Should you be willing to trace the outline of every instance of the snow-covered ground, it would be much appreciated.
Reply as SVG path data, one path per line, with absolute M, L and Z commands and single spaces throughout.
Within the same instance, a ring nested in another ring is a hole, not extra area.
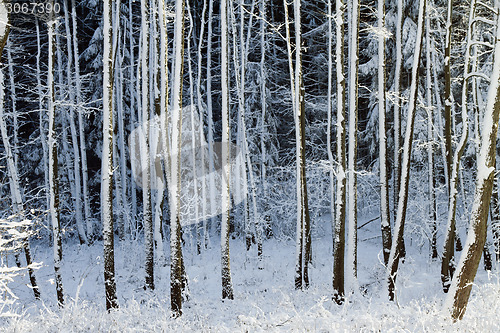
M 36 274 L 41 287 L 42 301 L 35 301 L 27 286 L 28 276 L 22 277 L 9 285 L 19 299 L 14 310 L 20 316 L 2 319 L 0 331 L 7 332 L 289 332 L 500 332 L 500 287 L 498 266 L 489 275 L 481 265 L 464 320 L 454 324 L 442 310 L 444 297 L 439 280 L 440 265 L 429 258 L 429 250 L 425 247 L 418 248 L 407 241 L 407 259 L 400 267 L 397 283 L 397 303 L 388 302 L 384 269 L 381 263 L 380 229 L 377 220 L 359 230 L 359 283 L 364 293 L 347 298 L 346 304 L 340 306 L 332 301 L 332 280 L 331 232 L 326 218 L 314 229 L 313 248 L 314 265 L 311 269 L 311 287 L 304 291 L 295 291 L 293 283 L 295 248 L 293 240 L 267 240 L 264 244 L 264 259 L 259 270 L 255 248 L 246 253 L 243 240 L 231 239 L 231 265 L 235 296 L 233 301 L 221 301 L 220 272 L 220 247 L 217 239 L 212 237 L 210 248 L 196 256 L 187 234 L 184 250 L 186 267 L 189 278 L 190 299 L 184 303 L 182 317 L 175 319 L 170 316 L 169 283 L 169 267 L 156 267 L 156 288 L 154 292 L 144 291 L 142 259 L 143 251 L 138 243 L 116 245 L 116 266 L 119 309 L 110 313 L 105 312 L 103 276 L 102 247 L 99 243 L 90 247 L 73 244 L 64 246 L 64 262 L 62 269 L 66 306 L 60 310 L 56 305 L 55 287 L 53 283 L 52 250 L 44 246 L 33 244 L 33 255 L 37 261 L 43 261 L 44 265 Z

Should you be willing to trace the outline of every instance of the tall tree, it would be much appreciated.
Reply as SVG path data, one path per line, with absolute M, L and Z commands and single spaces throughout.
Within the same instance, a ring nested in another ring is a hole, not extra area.
M 475 5 L 476 1 L 472 0 L 470 5 L 469 20 L 467 32 L 467 42 L 464 63 L 464 79 L 462 87 L 462 133 L 459 144 L 456 148 L 452 161 L 451 170 L 449 174 L 449 198 L 447 224 L 445 232 L 445 238 L 444 242 L 441 266 L 441 278 L 444 292 L 447 292 L 453 277 L 455 266 L 454 259 L 454 255 L 456 215 L 460 161 L 468 138 L 468 95 L 469 77 L 471 61 L 471 50 L 473 42 L 473 33 Z
M 417 106 L 418 84 L 418 78 L 420 59 L 423 37 L 423 30 L 426 2 L 426 0 L 419 1 L 419 5 L 415 48 L 412 66 L 410 91 L 407 115 L 407 121 L 403 149 L 401 175 L 401 183 L 399 192 L 396 218 L 394 226 L 394 232 L 392 245 L 388 265 L 388 280 L 389 296 L 390 300 L 394 300 L 395 294 L 395 284 L 399 262 L 403 246 L 404 227 L 405 223 L 408 197 L 410 168 L 410 160 L 411 156 L 415 115 Z
M 500 15 L 496 17 L 496 35 L 491 76 L 489 85 L 481 135 L 481 143 L 477 166 L 476 187 L 471 215 L 470 226 L 465 245 L 445 302 L 445 306 L 450 312 L 453 319 L 462 319 L 465 313 L 472 286 L 481 257 L 486 239 L 488 214 L 494 179 L 496 156 L 496 143 L 500 110 Z
M 231 182 L 230 177 L 230 129 L 229 118 L 230 114 L 229 103 L 229 85 L 228 68 L 229 52 L 228 27 L 227 22 L 228 18 L 227 11 L 227 0 L 221 0 L 220 5 L 221 39 L 221 73 L 222 95 L 222 170 L 223 174 L 222 193 L 222 211 L 221 234 L 221 264 L 222 286 L 222 299 L 233 299 L 234 296 L 230 268 L 229 235 L 230 213 L 229 215 L 230 205 L 230 186 Z
M 141 64 L 142 94 L 142 121 L 144 125 L 144 140 L 141 140 L 142 170 L 143 211 L 144 227 L 145 263 L 145 269 L 146 277 L 145 279 L 146 287 L 152 290 L 154 289 L 154 248 L 152 212 L 150 177 L 151 173 L 150 150 L 150 126 L 149 122 L 150 110 L 150 91 L 149 87 L 150 83 L 149 66 L 150 35 L 149 14 L 150 9 L 149 0 L 141 0 L 141 22 L 142 44 Z
M 7 167 L 8 171 L 12 205 L 16 220 L 21 220 L 24 214 L 24 210 L 18 173 L 18 166 L 15 152 L 17 148 L 17 144 L 15 140 L 13 149 L 10 143 L 4 112 L 4 102 L 5 96 L 3 70 L 0 70 L 0 129 L 2 141 L 7 159 Z M 23 241 L 23 248 L 31 284 L 35 298 L 40 300 L 40 294 L 34 273 L 32 266 L 31 268 L 32 263 L 29 238 Z M 3 49 L 7 41 L 10 29 L 6 23 L 0 31 L 0 56 L 3 52 Z M 14 88 L 14 81 L 11 56 L 9 51 L 8 57 L 11 87 Z M 2 0 L 0 3 L 0 9 L 5 10 L 5 4 Z M 15 104 L 16 98 L 12 96 L 13 109 Z M 11 89 L 11 94 L 15 95 L 15 90 Z M 14 132 L 18 130 L 15 125 Z
M 171 231 L 170 236 L 171 258 L 171 306 L 174 316 L 180 316 L 182 313 L 182 293 L 185 286 L 185 275 L 183 263 L 181 239 L 181 214 L 180 210 L 181 172 L 181 167 L 182 121 L 182 94 L 184 55 L 184 0 L 176 0 L 175 5 L 174 57 L 174 62 L 171 110 L 172 131 L 171 142 L 171 167 L 170 201 Z
M 103 52 L 103 142 L 101 173 L 101 216 L 103 228 L 104 258 L 104 276 L 106 300 L 106 308 L 109 309 L 118 307 L 116 292 L 115 272 L 114 263 L 114 245 L 113 212 L 113 104 L 113 48 L 112 41 L 113 33 L 111 25 L 114 0 L 104 0 L 103 23 L 103 35 L 104 39 Z
M 62 279 L 60 271 L 62 258 L 62 240 L 60 220 L 59 197 L 58 157 L 57 150 L 56 122 L 55 119 L 55 103 L 54 80 L 53 74 L 54 72 L 55 28 L 56 20 L 51 11 L 51 16 L 48 22 L 48 71 L 47 75 L 48 95 L 48 134 L 47 138 L 49 153 L 48 159 L 49 167 L 49 181 L 50 213 L 53 233 L 54 265 L 57 299 L 60 306 L 63 306 L 64 302 Z
M 379 122 L 379 173 L 381 194 L 380 195 L 381 226 L 384 263 L 387 265 L 390 253 L 391 243 L 391 233 L 389 203 L 389 191 L 387 169 L 387 148 L 386 125 L 386 109 L 385 54 L 385 0 L 378 0 L 378 9 L 377 13 L 378 29 L 378 100 Z
M 360 4 L 359 0 L 353 0 L 350 15 L 349 58 L 348 108 L 349 116 L 348 145 L 348 229 L 347 256 L 347 273 L 349 276 L 346 286 L 350 292 L 355 292 L 357 276 L 357 172 L 357 139 L 358 117 L 358 78 L 359 56 L 359 22 Z
M 345 289 L 344 288 L 344 262 L 345 240 L 346 191 L 346 153 L 345 140 L 346 136 L 345 117 L 345 106 L 346 94 L 345 90 L 346 84 L 345 80 L 344 59 L 344 17 L 345 5 L 344 0 L 336 0 L 336 48 L 335 52 L 336 56 L 337 104 L 337 135 L 336 139 L 337 151 L 337 184 L 335 222 L 333 256 L 333 285 L 335 301 L 339 304 L 343 302 Z

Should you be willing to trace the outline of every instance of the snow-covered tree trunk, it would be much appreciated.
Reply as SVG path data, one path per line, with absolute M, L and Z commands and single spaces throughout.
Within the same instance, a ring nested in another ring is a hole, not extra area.
M 134 22 L 132 10 L 132 1 L 129 1 L 129 16 L 128 20 L 129 28 L 129 58 L 130 56 L 129 65 L 129 76 L 130 81 L 129 85 L 130 103 L 130 120 L 129 124 L 130 132 L 136 127 L 136 101 L 138 105 L 141 101 L 137 95 L 140 89 L 134 89 L 134 81 L 138 86 L 139 82 L 134 74 L 136 63 L 134 53 L 134 27 L 133 22 Z M 130 185 L 131 207 L 131 214 L 130 239 L 137 230 L 137 222 L 136 218 L 137 210 L 137 199 L 136 182 L 131 178 Z M 131 146 L 136 147 L 135 138 L 133 135 L 131 139 Z M 139 62 L 136 69 L 139 70 Z
M 401 78 L 402 74 L 403 48 L 402 44 L 403 22 L 403 9 L 404 5 L 403 0 L 397 0 L 397 9 L 395 38 L 396 40 L 396 57 L 394 79 L 394 118 L 394 152 L 393 185 L 394 197 L 393 204 L 394 218 L 396 215 L 398 202 L 397 198 L 398 198 L 400 186 L 401 168 L 401 108 L 403 99 L 401 97 Z
M 60 271 L 62 258 L 62 240 L 60 222 L 59 199 L 59 187 L 57 145 L 57 140 L 55 118 L 55 103 L 54 80 L 53 74 L 54 72 L 54 51 L 55 45 L 54 41 L 55 31 L 54 27 L 56 22 L 52 16 L 48 23 L 48 71 L 47 75 L 48 95 L 48 134 L 47 138 L 49 153 L 48 159 L 49 171 L 49 189 L 50 205 L 49 209 L 50 213 L 53 233 L 54 266 L 57 298 L 59 306 L 63 306 L 64 302 L 62 279 Z
M 331 0 L 328 0 L 327 4 L 328 18 L 328 42 L 327 46 L 328 48 L 327 54 L 328 60 L 328 76 L 327 99 L 327 128 L 326 132 L 327 138 L 327 152 L 329 165 L 330 195 L 330 211 L 332 228 L 333 244 L 335 243 L 335 187 L 334 158 L 331 146 L 332 146 L 331 134 L 332 130 L 332 104 L 333 102 L 332 97 L 333 65 L 332 52 L 333 46 L 332 15 L 332 7 Z
M 42 148 L 43 163 L 44 177 L 44 190 L 46 198 L 46 208 L 48 211 L 50 206 L 49 185 L 48 160 L 48 151 L 45 115 L 44 101 L 44 97 L 42 84 L 41 65 L 41 56 L 42 48 L 41 44 L 40 23 L 37 17 L 36 22 L 37 45 L 36 64 L 37 90 L 38 96 L 39 118 L 39 125 L 40 137 Z
M 337 170 L 336 175 L 337 184 L 334 239 L 333 250 L 333 280 L 334 298 L 337 303 L 342 303 L 344 298 L 344 263 L 345 241 L 346 192 L 346 151 L 345 140 L 346 136 L 345 117 L 346 84 L 345 80 L 344 59 L 344 17 L 345 5 L 344 0 L 336 0 L 336 13 L 335 17 L 336 27 L 336 44 L 335 55 L 336 59 L 337 111 L 336 123 L 337 129 L 336 145 L 337 155 Z
M 446 31 L 444 51 L 444 79 L 445 83 L 444 98 L 444 118 L 445 122 L 444 127 L 446 159 L 447 165 L 446 165 L 448 177 L 448 187 L 449 193 L 451 184 L 450 180 L 452 171 L 452 161 L 453 157 L 452 148 L 452 117 L 451 113 L 452 107 L 451 82 L 451 69 L 450 65 L 451 49 L 451 38 L 452 18 L 453 0 L 447 0 L 447 6 Z
M 434 111 L 432 103 L 432 99 L 431 60 L 431 50 L 430 27 L 430 6 L 428 6 L 425 21 L 426 59 L 426 103 L 428 115 L 427 133 L 428 139 L 428 145 L 427 149 L 428 153 L 428 165 L 429 187 L 429 216 L 431 224 L 431 244 L 432 258 L 436 259 L 438 255 L 436 242 L 437 232 L 437 214 L 434 181 L 434 126 L 433 121 L 434 115 Z
M 144 129 L 141 151 L 142 182 L 143 198 L 143 213 L 144 235 L 145 257 L 145 279 L 146 287 L 152 290 L 154 289 L 154 241 L 153 228 L 150 179 L 151 172 L 150 153 L 150 144 L 149 140 L 150 136 L 149 121 L 150 111 L 149 64 L 150 37 L 149 30 L 149 13 L 150 9 L 148 0 L 141 0 L 141 28 L 142 38 L 141 61 L 142 97 L 142 123 L 145 124 Z
M 386 125 L 386 107 L 385 56 L 385 0 L 378 0 L 378 10 L 377 14 L 378 26 L 378 98 L 379 124 L 379 168 L 380 190 L 381 191 L 380 198 L 381 226 L 382 237 L 383 255 L 385 265 L 387 265 L 390 253 L 392 239 L 390 221 L 389 198 L 389 191 L 387 170 L 387 148 Z
M 82 84 L 80 73 L 80 66 L 78 44 L 76 7 L 75 0 L 71 0 L 72 32 L 72 38 L 74 58 L 75 87 L 76 95 L 76 101 L 78 117 L 79 133 L 79 138 L 81 163 L 83 195 L 84 211 L 84 216 L 86 223 L 86 234 L 89 242 L 93 242 L 93 224 L 90 206 L 88 188 L 88 175 L 85 133 L 85 124 L 83 116 L 84 110 L 83 111 Z
M 208 26 L 207 35 L 207 58 L 206 63 L 207 65 L 206 82 L 207 109 L 208 127 L 207 133 L 208 137 L 208 156 L 209 170 L 208 168 L 209 176 L 209 188 L 210 208 L 211 222 L 212 228 L 215 224 L 216 218 L 216 209 L 217 205 L 216 200 L 216 193 L 215 176 L 214 178 L 215 171 L 214 152 L 213 148 L 214 144 L 214 136 L 213 138 L 214 130 L 213 114 L 212 97 L 212 49 L 213 27 L 212 28 L 214 2 L 209 0 Z
M 222 286 L 222 299 L 234 299 L 233 289 L 230 268 L 229 235 L 230 213 L 229 215 L 230 205 L 230 186 L 231 182 L 230 157 L 230 129 L 229 118 L 230 114 L 229 103 L 229 97 L 230 89 L 228 73 L 229 47 L 227 19 L 228 21 L 227 8 L 227 0 L 221 0 L 220 4 L 221 40 L 221 73 L 222 95 L 222 171 L 223 175 L 222 188 L 222 211 L 221 234 L 221 264 Z
M 202 99 L 201 87 L 202 69 L 202 62 L 203 54 L 202 52 L 206 21 L 205 17 L 207 9 L 207 0 L 203 0 L 202 21 L 200 27 L 199 39 L 198 43 L 197 56 L 196 90 L 196 96 L 198 111 L 200 119 L 200 122 L 203 122 L 204 109 Z M 209 215 L 207 204 L 208 202 L 206 185 L 206 181 L 201 181 L 202 203 L 202 210 L 201 215 L 203 219 L 203 236 L 202 247 L 206 250 L 208 237 L 207 230 L 207 218 Z M 206 179 L 206 171 L 205 150 L 201 154 L 200 162 L 201 166 L 201 179 Z M 204 142 L 204 126 L 200 126 L 198 136 L 199 134 L 199 142 Z M 207 99 L 211 97 L 207 95 Z
M 16 222 L 21 220 L 23 218 L 24 212 L 21 190 L 18 173 L 18 168 L 14 152 L 15 144 L 13 148 L 11 146 L 4 113 L 4 101 L 5 97 L 4 88 L 4 82 L 3 71 L 0 69 L 0 130 L 4 149 L 7 160 L 7 165 L 12 204 Z M 40 300 L 40 293 L 33 270 L 31 266 L 32 263 L 29 238 L 26 238 L 23 243 L 23 248 L 31 284 L 35 298 Z M 13 76 L 13 71 L 10 67 L 9 70 L 11 77 L 11 86 L 14 81 Z M 7 37 L 8 31 L 0 31 L 0 36 Z M 12 60 L 9 53 L 9 68 L 11 65 Z M 0 55 L 2 54 L 3 46 L 0 46 Z M 14 90 L 11 90 L 11 94 L 14 94 Z M 15 98 L 12 99 L 13 103 L 15 102 Z M 18 131 L 15 127 L 13 131 Z M 21 229 L 21 232 L 26 231 Z
M 465 245 L 445 302 L 445 308 L 449 310 L 453 319 L 463 319 L 473 283 L 481 257 L 486 239 L 488 214 L 494 179 L 496 156 L 496 144 L 498 125 L 500 113 L 500 15 L 496 15 L 496 38 L 492 71 L 490 79 L 481 135 L 481 143 L 477 166 L 476 187 L 469 229 Z
M 460 161 L 468 138 L 468 93 L 469 77 L 471 61 L 471 49 L 472 45 L 475 5 L 475 0 L 473 0 L 470 5 L 469 20 L 467 32 L 467 42 L 464 63 L 464 81 L 462 87 L 462 134 L 458 145 L 455 151 L 452 162 L 449 180 L 449 198 L 447 222 L 442 256 L 441 269 L 441 278 L 444 291 L 447 293 L 453 276 L 455 267 L 454 258 L 455 232 L 457 199 L 458 195 L 458 188 Z
M 113 62 L 112 35 L 113 33 L 111 25 L 113 0 L 104 0 L 103 23 L 103 39 L 104 41 L 103 50 L 103 145 L 101 171 L 101 216 L 103 228 L 104 268 L 104 277 L 106 300 L 106 309 L 118 308 L 116 293 L 116 287 L 114 261 L 114 240 L 113 217 L 113 109 L 113 100 L 112 96 L 113 88 Z
M 64 15 L 66 38 L 67 55 L 66 70 L 67 82 L 69 90 L 69 96 L 70 104 L 68 117 L 69 119 L 73 152 L 73 161 L 74 163 L 73 168 L 75 185 L 74 183 L 75 217 L 81 244 L 86 244 L 88 241 L 83 222 L 83 214 L 80 171 L 81 167 L 80 162 L 80 151 L 76 129 L 74 111 L 75 93 L 73 81 L 73 59 L 70 27 L 69 22 L 69 11 L 67 5 L 67 0 L 64 3 L 65 8 Z
M 349 91 L 348 96 L 349 127 L 348 134 L 348 231 L 348 237 L 346 254 L 347 274 L 346 288 L 352 293 L 356 291 L 357 277 L 357 175 L 356 171 L 357 155 L 358 97 L 358 75 L 359 53 L 359 12 L 360 4 L 358 0 L 352 1 L 352 11 L 350 12 L 351 26 L 349 40 L 349 82 L 348 87 Z
M 395 285 L 400 256 L 401 256 L 407 207 L 409 183 L 410 167 L 411 156 L 415 115 L 417 106 L 419 65 L 422 45 L 426 0 L 422 0 L 419 4 L 416 39 L 411 75 L 411 82 L 408 106 L 406 128 L 403 149 L 401 172 L 401 181 L 398 200 L 396 219 L 394 225 L 394 232 L 392 245 L 388 265 L 388 282 L 389 296 L 390 300 L 394 300 L 395 294 Z
M 169 186 L 170 194 L 170 200 L 171 232 L 170 237 L 171 259 L 171 308 L 174 316 L 180 316 L 182 313 L 182 294 L 185 287 L 185 275 L 183 263 L 181 237 L 181 214 L 180 210 L 181 172 L 181 161 L 180 156 L 182 140 L 182 91 L 184 56 L 184 0 L 176 0 L 175 5 L 174 55 L 174 62 L 171 110 L 172 131 L 171 142 L 171 182 Z

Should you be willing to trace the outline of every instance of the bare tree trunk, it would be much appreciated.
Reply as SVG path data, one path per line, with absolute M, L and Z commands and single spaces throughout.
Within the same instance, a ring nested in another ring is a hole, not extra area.
M 432 102 L 432 92 L 431 69 L 431 54 L 430 25 L 430 18 L 429 7 L 427 7 L 426 25 L 425 29 L 426 51 L 426 98 L 428 117 L 428 162 L 429 184 L 429 215 L 431 222 L 431 256 L 434 260 L 438 257 L 436 240 L 437 236 L 437 215 L 434 182 L 434 123 L 433 125 L 434 112 Z
M 378 0 L 378 27 L 379 31 L 378 42 L 378 57 L 379 61 L 378 70 L 378 97 L 379 119 L 379 166 L 380 186 L 381 192 L 380 196 L 381 226 L 384 264 L 387 265 L 389 258 L 392 239 L 390 221 L 389 198 L 389 191 L 387 169 L 387 148 L 386 125 L 386 108 L 385 55 L 385 36 L 382 32 L 385 27 L 385 0 Z
M 106 299 L 106 309 L 117 308 L 116 286 L 114 260 L 114 240 L 113 217 L 113 153 L 113 100 L 112 96 L 113 90 L 113 55 L 112 37 L 113 33 L 111 25 L 113 0 L 104 0 L 104 6 L 103 17 L 104 21 L 103 30 L 104 41 L 103 54 L 103 144 L 101 172 L 101 209 L 103 230 L 104 262 L 104 276 Z
M 344 297 L 344 262 L 345 240 L 346 191 L 346 154 L 345 139 L 346 135 L 345 118 L 345 104 L 346 96 L 345 87 L 344 52 L 343 54 L 344 42 L 344 15 L 345 5 L 344 0 L 336 0 L 336 55 L 337 103 L 337 144 L 337 181 L 336 210 L 333 253 L 333 279 L 334 299 L 339 304 L 343 303 Z
M 230 114 L 229 105 L 229 88 L 228 67 L 229 53 L 228 49 L 229 43 L 228 39 L 227 12 L 227 0 L 221 0 L 220 7 L 221 19 L 221 73 L 222 95 L 222 170 L 223 174 L 222 191 L 222 212 L 221 235 L 221 264 L 222 286 L 222 299 L 234 299 L 230 267 L 229 239 L 230 209 L 230 186 L 231 182 L 230 177 L 230 129 L 229 118 Z
M 449 192 L 451 183 L 450 181 L 452 170 L 452 131 L 452 117 L 451 112 L 452 106 L 451 83 L 450 57 L 451 55 L 451 36 L 453 0 L 448 0 L 447 9 L 446 31 L 444 55 L 444 78 L 445 82 L 444 101 L 444 116 L 445 122 L 444 126 L 445 136 L 445 146 L 447 167 L 447 173 L 449 177 L 448 186 Z
M 468 107 L 467 103 L 468 89 L 469 82 L 468 78 L 470 62 L 470 50 L 472 43 L 473 25 L 475 1 L 473 0 L 471 4 L 471 8 L 469 16 L 469 23 L 467 33 L 467 43 L 464 64 L 464 80 L 462 88 L 462 135 L 453 157 L 449 182 L 449 195 L 448 218 L 442 257 L 441 276 L 444 291 L 447 292 L 454 273 L 454 249 L 456 216 L 456 207 L 457 203 L 459 174 L 460 160 L 464 150 L 468 137 Z M 449 5 L 451 6 L 451 0 Z
M 395 230 L 388 266 L 389 270 L 388 281 L 389 296 L 390 300 L 394 300 L 395 294 L 395 284 L 399 262 L 403 246 L 404 227 L 406 216 L 409 183 L 410 167 L 410 161 L 411 157 L 415 114 L 416 112 L 418 92 L 418 76 L 421 51 L 423 36 L 423 29 L 425 12 L 426 0 L 419 2 L 419 8 L 417 24 L 417 30 L 415 48 L 413 60 L 409 101 L 407 115 L 407 123 L 403 150 L 401 174 L 401 182 L 398 200 L 398 208 L 395 223 Z
M 150 106 L 149 75 L 149 53 L 150 45 L 149 22 L 149 16 L 150 9 L 148 0 L 141 0 L 141 10 L 142 22 L 141 26 L 142 36 L 141 76 L 142 82 L 142 123 L 145 124 L 144 129 L 144 147 L 141 147 L 142 154 L 145 154 L 142 159 L 142 179 L 143 201 L 144 237 L 145 253 L 145 271 L 146 275 L 145 279 L 146 287 L 152 290 L 154 289 L 154 243 L 153 228 L 150 177 L 151 173 L 150 152 L 150 133 L 149 124 Z
M 182 295 L 185 288 L 185 276 L 182 252 L 181 239 L 181 220 L 180 207 L 181 173 L 181 161 L 180 156 L 182 136 L 182 96 L 184 41 L 184 0 L 176 0 L 175 5 L 174 58 L 173 83 L 171 109 L 172 133 L 171 168 L 170 200 L 171 232 L 170 238 L 171 254 L 171 308 L 174 316 L 180 316 L 182 313 Z
M 54 68 L 54 37 L 55 33 L 54 29 L 55 21 L 53 17 L 48 23 L 48 45 L 49 49 L 48 58 L 48 73 L 47 77 L 48 91 L 48 105 L 49 125 L 48 129 L 49 165 L 49 181 L 50 213 L 53 232 L 54 266 L 57 298 L 59 306 L 63 306 L 64 302 L 62 279 L 60 271 L 62 256 L 62 239 L 60 227 L 59 196 L 59 184 L 58 169 L 56 129 L 55 122 L 55 103 L 54 80 L 53 76 Z
M 472 286 L 482 254 L 486 238 L 488 214 L 494 179 L 497 133 L 500 111 L 500 15 L 497 15 L 496 30 L 496 39 L 494 53 L 494 59 L 483 123 L 480 152 L 477 162 L 478 171 L 476 181 L 476 188 L 472 210 L 470 225 L 465 247 L 463 251 L 444 306 L 449 310 L 453 319 L 462 319 L 465 313 Z

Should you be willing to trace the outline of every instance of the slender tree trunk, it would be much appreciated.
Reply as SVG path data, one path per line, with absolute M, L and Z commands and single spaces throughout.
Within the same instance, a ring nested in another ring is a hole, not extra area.
M 230 186 L 231 182 L 230 177 L 230 129 L 229 118 L 230 114 L 229 105 L 229 88 L 228 66 L 229 52 L 228 48 L 229 44 L 228 38 L 227 13 L 227 0 L 221 0 L 220 7 L 221 19 L 221 73 L 222 95 L 222 171 L 223 175 L 222 190 L 222 212 L 221 235 L 221 263 L 222 285 L 222 299 L 234 299 L 230 267 L 229 239 L 230 209 Z
M 481 257 L 486 239 L 487 225 L 489 206 L 493 187 L 496 155 L 496 146 L 497 132 L 500 113 L 500 31 L 500 16 L 497 14 L 497 26 L 494 59 L 488 92 L 483 124 L 480 152 L 477 162 L 478 170 L 476 180 L 476 188 L 469 230 L 464 249 L 444 305 L 451 313 L 453 319 L 463 319 L 473 283 Z
M 448 190 L 450 191 L 452 167 L 452 128 L 452 117 L 451 112 L 452 106 L 451 83 L 450 56 L 451 58 L 451 38 L 452 18 L 453 0 L 448 0 L 447 5 L 446 35 L 445 39 L 444 60 L 444 79 L 445 83 L 444 98 L 444 118 L 445 122 L 444 126 L 445 136 L 446 165 L 448 177 Z
M 462 133 L 460 141 L 453 156 L 452 167 L 449 180 L 449 195 L 448 218 L 445 234 L 445 238 L 443 250 L 441 272 L 441 278 L 444 291 L 447 292 L 453 277 L 455 267 L 454 260 L 454 252 L 456 216 L 456 207 L 457 203 L 459 174 L 460 160 L 464 150 L 468 137 L 468 107 L 467 100 L 469 79 L 468 81 L 469 68 L 471 63 L 470 54 L 472 42 L 475 1 L 473 0 L 471 4 L 471 8 L 469 16 L 469 23 L 467 33 L 467 43 L 464 64 L 464 80 L 462 88 Z
M 395 294 L 395 285 L 399 261 L 403 247 L 404 226 L 405 224 L 408 195 L 410 168 L 410 161 L 411 157 L 415 114 L 416 112 L 418 92 L 418 75 L 423 36 L 423 29 L 426 0 L 419 2 L 419 8 L 417 24 L 417 30 L 415 48 L 412 67 L 412 71 L 409 101 L 407 115 L 407 123 L 403 150 L 401 174 L 401 182 L 398 200 L 398 208 L 395 223 L 395 229 L 388 266 L 389 268 L 388 283 L 390 300 L 394 300 Z
M 67 65 L 66 72 L 69 90 L 69 97 L 71 105 L 69 109 L 69 115 L 68 115 L 71 133 L 71 140 L 73 148 L 73 160 L 74 164 L 73 166 L 75 186 L 74 195 L 75 193 L 75 212 L 77 227 L 79 232 L 80 242 L 86 244 L 88 243 L 87 237 L 84 226 L 82 213 L 83 209 L 82 204 L 81 181 L 80 172 L 81 168 L 80 161 L 80 153 L 75 121 L 74 118 L 74 110 L 75 94 L 72 71 L 73 71 L 73 59 L 70 27 L 69 22 L 69 10 L 67 4 L 67 0 L 64 3 L 65 8 L 64 12 L 67 54 Z
M 394 79 L 395 98 L 394 109 L 394 163 L 393 184 L 394 196 L 393 205 L 394 217 L 396 217 L 398 206 L 398 199 L 400 186 L 401 168 L 401 112 L 401 108 L 403 101 L 401 97 L 401 83 L 403 52 L 402 40 L 403 26 L 403 9 L 404 5 L 403 0 L 397 0 L 396 34 L 396 59 Z
M 378 42 L 378 99 L 379 121 L 379 159 L 380 163 L 379 168 L 380 187 L 381 191 L 380 198 L 381 224 L 382 239 L 384 264 L 387 265 L 389 258 L 392 239 L 390 221 L 389 198 L 389 191 L 387 169 L 387 148 L 386 125 L 386 101 L 385 62 L 385 35 L 382 33 L 385 28 L 385 0 L 378 0 L 378 27 L 379 31 Z
M 146 288 L 154 290 L 154 242 L 153 229 L 150 178 L 151 173 L 150 152 L 150 140 L 149 117 L 150 113 L 149 78 L 149 49 L 150 51 L 149 16 L 150 8 L 147 0 L 141 0 L 141 10 L 142 22 L 141 26 L 142 36 L 141 76 L 142 82 L 142 124 L 144 124 L 144 147 L 141 147 L 141 154 L 143 154 L 142 175 L 143 205 L 144 243 L 145 245 L 145 267 L 146 279 L 145 277 Z
M 174 316 L 180 316 L 182 313 L 182 294 L 185 287 L 184 285 L 185 275 L 183 263 L 181 240 L 181 220 L 180 207 L 181 173 L 181 161 L 180 157 L 182 134 L 182 95 L 184 43 L 184 0 L 176 0 L 175 5 L 174 58 L 174 62 L 172 94 L 171 110 L 172 130 L 171 169 L 170 199 L 171 233 L 170 237 L 171 255 L 171 308 Z
M 430 28 L 430 11 L 428 6 L 427 9 L 427 15 L 425 19 L 426 28 L 425 26 L 426 54 L 426 98 L 428 117 L 428 125 L 427 129 L 428 135 L 428 162 L 429 184 L 429 217 L 431 221 L 431 256 L 434 260 L 438 257 L 436 240 L 437 236 L 437 216 L 435 192 L 434 181 L 434 123 L 433 125 L 434 112 L 432 102 L 432 92 L 431 69 L 431 51 Z
M 339 304 L 343 303 L 344 297 L 344 262 L 345 240 L 346 191 L 346 154 L 345 139 L 346 135 L 345 118 L 345 106 L 346 94 L 345 90 L 346 84 L 345 80 L 344 59 L 344 55 L 343 51 L 344 45 L 344 15 L 345 5 L 344 0 L 336 0 L 336 51 L 336 69 L 337 91 L 337 135 L 336 139 L 337 151 L 337 170 L 336 174 L 337 178 L 336 209 L 333 254 L 333 279 L 334 299 Z
M 113 100 L 112 96 L 113 88 L 113 62 L 112 35 L 113 33 L 111 25 L 113 0 L 104 0 L 104 6 L 103 17 L 104 21 L 103 30 L 104 41 L 103 54 L 103 144 L 101 172 L 101 210 L 103 230 L 104 256 L 104 276 L 106 300 L 106 309 L 118 308 L 116 293 L 115 270 L 114 265 L 114 240 L 113 217 L 113 153 Z
M 358 0 L 352 1 L 352 10 L 350 13 L 351 23 L 349 49 L 349 82 L 348 87 L 349 91 L 348 98 L 349 125 L 348 136 L 348 210 L 349 208 L 348 221 L 347 262 L 347 269 L 349 276 L 346 286 L 351 293 L 356 291 L 357 277 L 357 176 L 356 172 L 357 154 L 357 133 L 358 111 L 358 75 L 359 53 L 359 12 L 360 4 Z
M 59 306 L 63 306 L 64 302 L 62 279 L 60 271 L 62 258 L 62 239 L 60 227 L 59 196 L 59 183 L 58 170 L 57 147 L 57 141 L 55 119 L 55 103 L 54 80 L 53 74 L 54 70 L 54 51 L 55 47 L 54 39 L 55 33 L 54 29 L 55 21 L 52 17 L 48 24 L 48 73 L 47 77 L 48 91 L 48 115 L 49 119 L 48 136 L 47 140 L 49 149 L 49 181 L 50 213 L 53 232 L 54 266 L 57 298 Z

